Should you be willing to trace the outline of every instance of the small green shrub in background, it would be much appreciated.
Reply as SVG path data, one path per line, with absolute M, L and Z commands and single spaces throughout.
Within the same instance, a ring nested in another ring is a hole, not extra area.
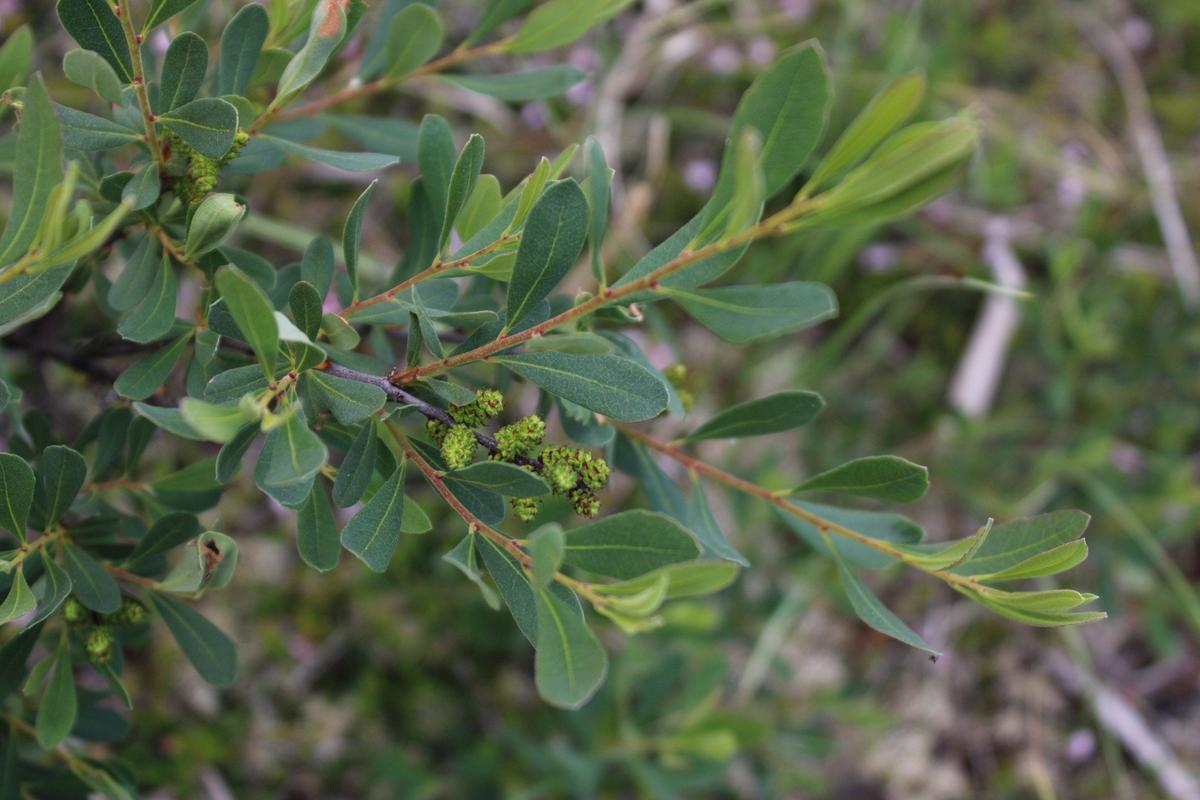
M 21 30 L 0 48 L 3 109 L 15 119 L 12 200 L 0 246 L 0 346 L 33 370 L 59 360 L 115 393 L 82 430 L 56 430 L 44 409 L 22 405 L 22 379 L 2 382 L 7 452 L 0 455 L 4 643 L 0 653 L 0 694 L 6 726 L 5 775 L 48 784 L 71 777 L 112 798 L 136 794 L 135 765 L 92 760 L 69 740 L 106 723 L 105 696 L 133 705 L 121 682 L 124 659 L 150 625 L 164 625 L 204 681 L 225 688 L 238 680 L 237 648 L 189 601 L 232 584 L 238 560 L 237 538 L 212 528 L 216 504 L 239 480 L 296 514 L 298 554 L 315 571 L 332 570 L 346 549 L 372 571 L 385 572 L 402 535 L 437 535 L 421 503 L 444 502 L 463 520 L 444 555 L 496 610 L 505 606 L 536 652 L 534 685 L 548 704 L 578 709 L 604 681 L 609 660 L 585 607 L 632 635 L 659 626 L 671 601 L 720 591 L 750 566 L 717 525 L 699 482 L 706 481 L 774 506 L 783 522 L 835 562 L 848 602 L 864 623 L 908 645 L 937 654 L 872 592 L 860 575 L 901 562 L 1003 615 L 1034 626 L 1087 622 L 1104 614 L 1079 609 L 1096 596 L 1067 589 L 1014 590 L 1012 583 L 1061 573 L 1086 558 L 1086 514 L 1070 510 L 986 527 L 960 540 L 926 545 L 921 528 L 897 513 L 829 505 L 844 496 L 907 504 L 929 488 L 926 469 L 896 456 L 863 457 L 781 488 L 754 486 L 691 454 L 695 441 L 780 435 L 815 422 L 825 402 L 811 390 L 787 390 L 725 408 L 678 441 L 664 441 L 636 424 L 685 410 L 681 370 L 656 370 L 642 351 L 641 308 L 671 302 L 733 346 L 778 339 L 836 315 L 834 293 L 820 283 L 737 284 L 736 264 L 755 240 L 883 221 L 917 209 L 953 184 L 971 155 L 977 132 L 970 117 L 913 123 L 925 86 L 914 73 L 893 80 L 817 158 L 832 96 L 824 53 L 811 41 L 787 50 L 751 84 L 736 109 L 713 196 L 690 222 L 620 274 L 603 256 L 613 172 L 595 138 L 541 161 L 514 187 L 485 172 L 486 145 L 477 133 L 457 140 L 446 119 L 426 115 L 411 142 L 419 172 L 409 202 L 407 249 L 390 276 L 359 248 L 375 181 L 347 211 L 339 244 L 317 235 L 296 264 L 276 265 L 237 244 L 255 186 L 288 159 L 304 159 L 347 173 L 384 173 L 399 161 L 393 153 L 332 150 L 312 143 L 316 118 L 361 142 L 385 142 L 397 133 L 392 120 L 336 115 L 340 103 L 388 90 L 415 76 L 432 77 L 508 102 L 556 96 L 583 76 L 570 66 L 537 66 L 502 75 L 474 66 L 491 56 L 535 54 L 568 45 L 628 3 L 598 0 L 487 3 L 471 36 L 446 46 L 441 18 L 426 4 L 368 10 L 360 0 L 247 4 L 212 39 L 181 32 L 158 59 L 145 40 L 176 15 L 203 21 L 204 0 L 58 0 L 58 18 L 79 47 L 63 59 L 64 77 L 94 93 L 100 114 L 56 104 L 30 63 L 30 36 Z M 650 508 L 612 508 L 605 493 L 614 470 L 642 484 Z M 206 443 L 208 456 L 175 470 L 152 444 L 157 437 Z M 53 312 L 77 338 L 30 336 L 30 324 Z M 572 269 L 591 270 L 592 290 L 571 297 L 558 289 Z M 691 486 L 681 487 L 658 465 L 661 456 L 687 466 Z M 387 335 L 398 328 L 406 333 L 401 351 Z

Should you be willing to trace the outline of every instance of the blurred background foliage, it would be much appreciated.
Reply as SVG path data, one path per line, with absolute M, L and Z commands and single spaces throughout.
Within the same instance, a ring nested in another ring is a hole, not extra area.
M 1064 632 L 1020 628 L 907 571 L 876 585 L 888 603 L 945 656 L 936 663 L 865 628 L 843 609 L 832 569 L 762 505 L 710 488 L 717 518 L 754 567 L 718 597 L 674 607 L 664 629 L 634 638 L 610 636 L 615 676 L 581 713 L 557 712 L 534 696 L 529 651 L 515 627 L 492 611 L 440 555 L 459 537 L 460 525 L 440 503 L 432 536 L 405 538 L 388 574 L 375 576 L 349 558 L 330 576 L 301 568 L 289 515 L 264 508 L 244 486 L 221 502 L 222 529 L 237 534 L 242 550 L 237 590 L 208 598 L 205 610 L 238 641 L 245 667 L 236 688 L 220 695 L 194 678 L 163 633 L 130 653 L 126 680 L 139 703 L 128 739 L 94 745 L 138 764 L 144 784 L 163 797 L 726 797 L 987 798 L 1200 797 L 1199 599 L 1200 328 L 1179 291 L 1180 251 L 1164 247 L 1161 212 L 1146 176 L 1146 135 L 1161 140 L 1186 222 L 1200 229 L 1200 4 L 1181 0 L 1071 2 L 854 0 L 644 0 L 572 48 L 565 58 L 591 75 L 561 99 L 519 106 L 420 81 L 341 111 L 393 118 L 401 158 L 422 113 L 445 114 L 461 137 L 476 129 L 488 137 L 488 168 L 508 188 L 542 156 L 597 133 L 617 174 L 608 258 L 624 267 L 698 211 L 714 183 L 727 120 L 741 91 L 781 48 L 816 36 L 828 50 L 838 91 L 832 130 L 837 132 L 889 76 L 922 67 L 930 80 L 924 116 L 938 119 L 970 106 L 986 134 L 964 184 L 915 217 L 882 227 L 812 233 L 753 246 L 738 281 L 813 278 L 836 288 L 842 315 L 812 332 L 740 350 L 722 343 L 664 303 L 647 310 L 655 366 L 684 363 L 697 421 L 728 405 L 787 387 L 819 390 L 830 405 L 814 432 L 700 447 L 703 457 L 767 487 L 865 455 L 890 451 L 930 466 L 935 488 L 913 512 L 935 541 L 969 534 L 984 522 L 1076 506 L 1094 514 L 1088 538 L 1094 555 L 1075 582 L 1101 593 L 1109 622 Z M 308 163 L 249 186 L 250 206 L 334 235 L 358 189 Z M 375 197 L 362 248 L 382 271 L 403 255 L 409 171 L 401 168 Z M 0 0 L 0 36 L 30 22 L 47 75 L 69 45 L 46 0 Z M 294 260 L 310 236 L 262 216 L 242 226 L 276 264 Z M 1032 297 L 1020 302 L 946 288 L 943 277 L 971 277 L 1023 286 Z M 478 3 L 446 0 L 443 19 L 470 31 Z M 65 105 L 86 104 L 85 90 L 57 80 L 50 92 Z M 211 24 L 241 3 L 213 3 Z M 627 481 L 613 486 L 618 498 L 641 492 Z M 988 315 L 1012 322 L 984 330 Z

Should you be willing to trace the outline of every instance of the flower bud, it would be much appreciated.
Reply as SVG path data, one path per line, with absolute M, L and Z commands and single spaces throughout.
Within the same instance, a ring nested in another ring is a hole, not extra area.
M 73 596 L 69 596 L 63 605 L 63 616 L 67 623 L 71 625 L 77 625 L 87 620 L 88 616 L 88 610 Z

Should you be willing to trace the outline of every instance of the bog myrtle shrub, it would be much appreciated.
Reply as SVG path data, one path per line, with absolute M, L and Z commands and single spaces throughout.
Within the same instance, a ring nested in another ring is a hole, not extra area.
M 346 212 L 339 241 L 313 234 L 299 263 L 280 265 L 243 246 L 239 228 L 256 213 L 246 191 L 289 160 L 308 160 L 347 174 L 395 170 L 395 154 L 327 148 L 314 142 L 329 127 L 365 147 L 402 136 L 391 119 L 338 115 L 339 106 L 421 76 L 510 103 L 549 98 L 577 83 L 583 74 L 568 66 L 528 66 L 497 73 L 487 59 L 556 51 L 616 14 L 627 1 L 555 0 L 539 5 L 490 0 L 465 40 L 445 43 L 443 21 L 431 6 L 326 0 L 245 5 L 212 27 L 228 6 L 192 0 L 58 0 L 56 16 L 78 46 L 63 59 L 62 76 L 96 95 L 85 109 L 55 103 L 31 63 L 31 32 L 21 28 L 0 48 L 0 77 L 13 179 L 0 248 L 0 337 L 14 368 L 0 385 L 6 452 L 0 455 L 1 680 L 8 776 L 23 762 L 65 772 L 107 797 L 132 797 L 137 783 L 127 765 L 90 760 L 72 744 L 98 725 L 97 679 L 123 705 L 134 703 L 122 685 L 123 662 L 151 626 L 165 626 L 202 679 L 226 688 L 239 678 L 235 644 L 191 602 L 237 584 L 238 542 L 209 514 L 235 482 L 294 512 L 299 558 L 320 573 L 336 568 L 345 550 L 371 571 L 385 572 L 401 537 L 433 533 L 427 504 L 444 502 L 463 522 L 444 555 L 497 611 L 505 607 L 536 652 L 533 682 L 545 702 L 570 709 L 584 705 L 604 680 L 609 660 L 592 626 L 610 624 L 631 635 L 660 626 L 665 603 L 723 590 L 749 565 L 710 513 L 701 481 L 775 507 L 781 522 L 834 562 L 850 606 L 865 624 L 914 648 L 934 650 L 871 592 L 862 574 L 899 564 L 939 581 L 1000 614 L 1034 626 L 1098 620 L 1088 593 L 1012 585 L 1062 572 L 1086 558 L 1086 514 L 1070 510 L 985 527 L 964 538 L 925 544 L 921 528 L 896 512 L 861 509 L 853 497 L 899 505 L 919 499 L 929 487 L 926 468 L 890 454 L 860 458 L 780 488 L 754 485 L 692 455 L 696 442 L 774 436 L 819 423 L 822 397 L 800 388 L 743 400 L 668 442 L 638 423 L 686 413 L 685 369 L 655 369 L 643 351 L 645 310 L 671 303 L 733 347 L 787 337 L 836 315 L 832 290 L 816 282 L 737 283 L 737 263 L 754 241 L 888 220 L 918 208 L 953 184 L 970 158 L 978 134 L 969 115 L 912 123 L 924 95 L 921 75 L 904 74 L 888 84 L 838 137 L 824 133 L 832 94 L 825 56 L 815 41 L 788 48 L 752 82 L 736 106 L 713 195 L 693 219 L 629 267 L 604 256 L 613 169 L 595 138 L 538 161 L 523 180 L 507 188 L 485 171 L 486 145 L 480 134 L 458 135 L 439 115 L 424 116 L 407 145 L 415 154 L 405 253 L 391 275 L 366 269 L 361 232 L 378 183 L 372 181 Z M 22 387 L 52 360 L 79 372 L 109 398 L 77 429 L 23 401 Z M 615 508 L 606 491 L 615 470 L 643 487 L 648 508 Z M 196 458 L 178 470 L 154 440 L 181 442 Z M 591 290 L 571 296 L 560 287 L 572 269 L 590 273 Z M 145 45 L 164 25 L 178 32 L 160 56 Z M 669 479 L 662 458 L 687 467 L 689 486 Z M 402 351 L 387 333 L 404 330 Z

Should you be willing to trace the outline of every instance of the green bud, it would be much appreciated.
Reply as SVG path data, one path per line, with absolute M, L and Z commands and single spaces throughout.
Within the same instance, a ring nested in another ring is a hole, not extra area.
M 538 415 L 531 415 L 504 427 L 497 431 L 496 438 L 500 456 L 506 460 L 513 460 L 521 456 L 532 456 L 541 445 L 545 430 L 545 423 Z
M 479 409 L 486 419 L 492 419 L 500 415 L 504 411 L 503 397 L 502 393 L 493 389 L 485 389 L 476 391 L 475 404 Z
M 665 369 L 662 373 L 672 385 L 677 388 L 685 382 L 687 377 L 687 369 L 685 365 L 677 363 Z
M 187 257 L 192 258 L 216 248 L 230 236 L 244 215 L 247 208 L 231 194 L 222 193 L 209 195 L 199 205 L 193 215 L 187 231 L 184 250 Z

